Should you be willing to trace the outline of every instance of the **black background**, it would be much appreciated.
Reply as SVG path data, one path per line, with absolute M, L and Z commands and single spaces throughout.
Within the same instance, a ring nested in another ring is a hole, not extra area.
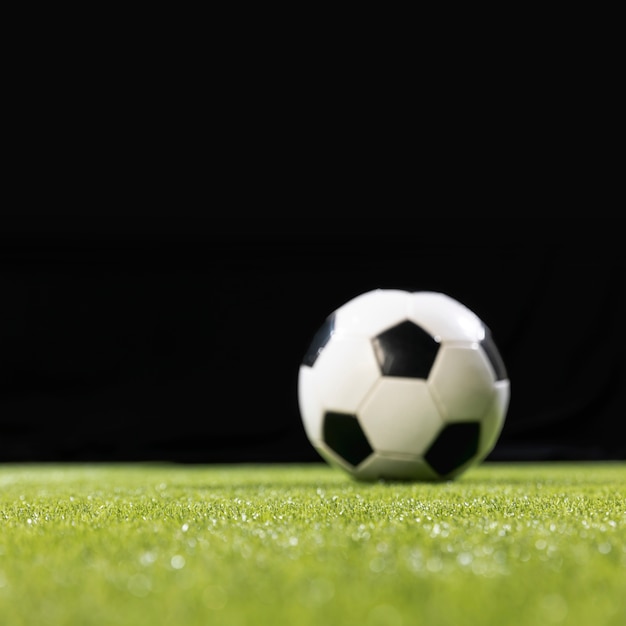
M 158 460 L 188 462 L 319 461 L 305 436 L 298 411 L 296 383 L 299 363 L 315 331 L 331 311 L 358 294 L 378 287 L 442 291 L 465 303 L 487 323 L 502 353 L 511 381 L 511 407 L 502 433 L 490 460 L 625 459 L 626 445 L 623 434 L 626 381 L 624 360 L 626 307 L 626 263 L 617 220 L 462 217 L 421 211 L 403 219 L 387 215 L 338 219 L 329 211 L 314 218 L 255 218 L 233 215 L 228 219 L 145 215 L 38 217 L 7 220 L 0 233 L 0 462 Z

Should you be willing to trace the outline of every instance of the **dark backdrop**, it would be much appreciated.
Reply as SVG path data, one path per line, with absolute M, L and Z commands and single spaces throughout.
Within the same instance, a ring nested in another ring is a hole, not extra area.
M 319 459 L 306 439 L 298 411 L 296 385 L 299 362 L 313 334 L 330 311 L 362 292 L 379 287 L 444 291 L 470 307 L 488 324 L 501 351 L 511 379 L 511 403 L 504 430 L 490 459 L 626 459 L 623 431 L 626 382 L 624 356 L 626 271 L 619 222 L 610 220 L 495 219 L 446 216 L 426 220 L 420 212 L 403 220 L 384 213 L 376 218 L 337 219 L 331 210 L 312 219 L 254 219 L 234 215 L 226 221 L 169 215 L 15 219 L 0 230 L 0 461 L 135 460 L 169 460 L 185 462 L 306 461 Z

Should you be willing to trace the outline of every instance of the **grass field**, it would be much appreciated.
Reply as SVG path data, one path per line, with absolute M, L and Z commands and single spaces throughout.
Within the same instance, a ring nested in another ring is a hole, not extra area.
M 441 484 L 359 483 L 324 464 L 201 466 L 153 465 L 0 465 L 0 624 L 4 626 L 203 626 L 268 625 L 275 626 L 522 626 L 624 626 L 626 622 L 626 463 L 484 464 L 452 482 Z

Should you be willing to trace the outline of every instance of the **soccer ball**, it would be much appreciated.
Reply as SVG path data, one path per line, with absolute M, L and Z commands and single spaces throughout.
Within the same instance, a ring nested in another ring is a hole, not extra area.
M 331 465 L 340 467 L 356 479 L 365 481 L 388 480 L 439 481 L 454 479 L 484 459 L 494 447 L 503 426 L 509 404 L 510 383 L 505 366 L 488 327 L 467 307 L 448 295 L 438 292 L 377 289 L 354 297 L 330 314 L 315 335 L 299 366 L 298 379 L 298 404 L 306 435 L 321 457 Z

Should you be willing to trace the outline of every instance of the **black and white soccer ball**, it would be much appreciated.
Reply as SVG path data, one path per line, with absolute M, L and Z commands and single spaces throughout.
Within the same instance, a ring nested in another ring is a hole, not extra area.
M 487 326 L 469 308 L 444 293 L 425 291 L 411 292 L 393 289 L 378 289 L 358 295 L 331 313 L 315 335 L 298 369 L 298 400 L 300 413 L 308 439 L 323 459 L 332 465 L 340 467 L 356 479 L 367 481 L 388 480 L 439 481 L 454 479 L 486 458 L 497 442 L 507 414 L 510 395 L 510 382 L 503 360 Z

